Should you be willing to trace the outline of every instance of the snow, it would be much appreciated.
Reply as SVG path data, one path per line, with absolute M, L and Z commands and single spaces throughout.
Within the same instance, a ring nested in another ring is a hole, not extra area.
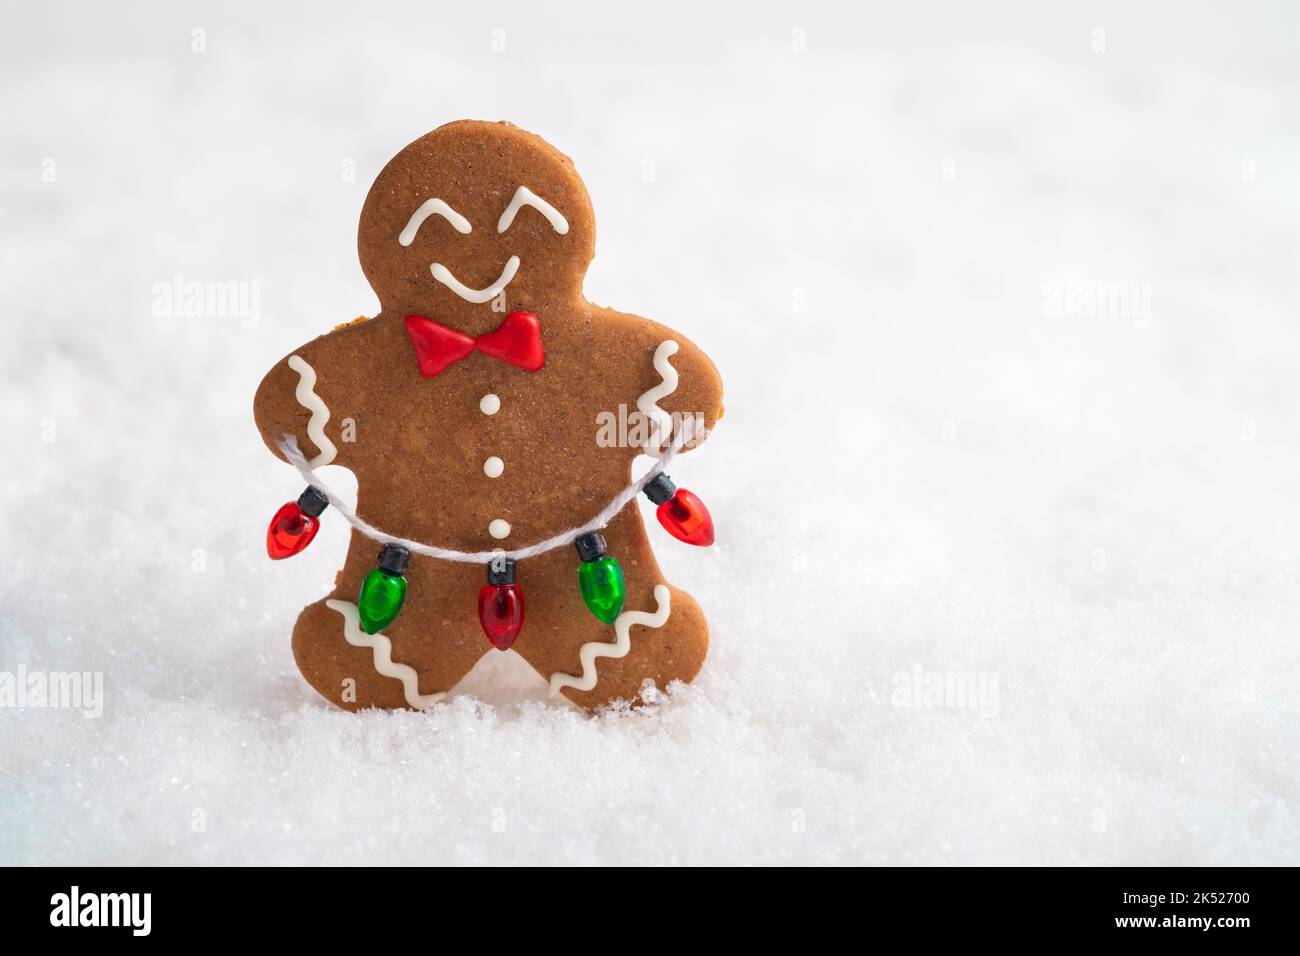
M 1085 16 L 1014 4 L 967 14 L 942 6 L 780 4 L 728 13 L 691 4 L 553 13 L 532 5 L 266 6 L 244 14 L 212 3 L 75 9 L 50 3 L 14 8 L 0 43 L 3 169 L 0 528 L 0 672 L 103 674 L 102 717 L 67 708 L 0 707 L 0 863 L 902 863 L 1195 864 L 1299 863 L 1296 628 L 1300 482 L 1296 249 L 1300 159 L 1293 8 L 1246 4 L 1219 13 L 1172 4 L 1092 6 Z M 262 448 L 251 422 L 251 394 L 270 363 L 324 329 L 375 308 L 355 258 L 354 226 L 368 183 L 388 156 L 421 132 L 459 116 L 513 119 L 573 155 L 591 190 L 601 228 L 589 297 L 668 322 L 709 351 L 726 378 L 727 418 L 673 474 L 710 504 L 720 540 L 705 552 L 676 545 L 655 527 L 665 571 L 710 614 L 713 646 L 701 678 L 642 711 L 590 717 L 547 700 L 545 684 L 516 655 L 491 652 L 451 701 L 427 713 L 347 714 L 329 709 L 296 675 L 288 639 L 298 609 L 327 592 L 346 545 L 343 522 L 329 521 L 307 554 L 273 566 L 261 547 L 265 523 L 300 481 Z M 245 316 L 154 314 L 175 278 L 243 284 Z

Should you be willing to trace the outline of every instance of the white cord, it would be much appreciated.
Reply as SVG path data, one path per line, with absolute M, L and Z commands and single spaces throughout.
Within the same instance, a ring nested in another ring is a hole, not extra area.
M 289 463 L 294 466 L 306 482 L 317 489 L 354 529 L 382 544 L 398 544 L 413 553 L 441 560 L 483 564 L 502 558 L 518 560 L 534 557 L 571 543 L 584 534 L 602 529 L 655 478 L 662 473 L 683 445 L 697 434 L 695 418 L 687 416 L 681 420 L 681 427 L 668 448 L 653 468 L 618 494 L 600 513 L 584 524 L 520 549 L 466 552 L 429 545 L 394 535 L 374 527 L 359 516 L 319 480 L 300 450 L 295 435 L 285 435 L 279 445 Z

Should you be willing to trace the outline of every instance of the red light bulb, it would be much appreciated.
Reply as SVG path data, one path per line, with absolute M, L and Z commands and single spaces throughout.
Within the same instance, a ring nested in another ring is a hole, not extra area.
M 524 623 L 524 604 L 522 592 L 517 584 L 507 585 L 493 585 L 487 584 L 480 591 L 478 601 L 480 623 L 490 642 L 500 650 L 509 649 L 517 639 Z
M 479 620 L 485 634 L 496 649 L 508 650 L 518 638 L 524 622 L 524 600 L 522 591 L 515 581 L 515 563 L 513 559 L 501 558 L 488 563 L 488 581 L 479 592 L 478 601 Z
M 278 560 L 297 555 L 309 545 L 319 530 L 318 517 L 328 505 L 327 499 L 313 487 L 309 486 L 296 501 L 286 503 L 277 511 L 268 528 L 267 535 L 267 552 L 271 559 Z
M 698 496 L 686 489 L 677 489 L 667 475 L 662 473 L 645 486 L 645 492 L 657 506 L 656 515 L 662 526 L 677 539 L 694 546 L 710 546 L 714 540 L 714 526 L 707 508 Z
M 709 512 L 698 496 L 686 489 L 678 489 L 671 499 L 659 505 L 656 512 L 659 521 L 670 534 L 682 541 L 697 546 L 710 546 L 714 540 L 714 526 Z

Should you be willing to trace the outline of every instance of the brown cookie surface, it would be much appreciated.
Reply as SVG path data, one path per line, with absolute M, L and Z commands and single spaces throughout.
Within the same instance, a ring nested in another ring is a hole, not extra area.
M 441 127 L 402 150 L 379 174 L 362 210 L 358 241 L 361 264 L 382 305 L 374 320 L 347 324 L 300 347 L 269 371 L 258 390 L 253 410 L 263 439 L 275 453 L 284 434 L 294 435 L 313 464 L 338 463 L 355 471 L 360 516 L 401 537 L 464 551 L 521 547 L 586 522 L 630 481 L 632 462 L 649 434 L 637 401 L 666 413 L 696 416 L 710 429 L 721 410 L 721 381 L 709 358 L 679 334 L 646 319 L 592 305 L 582 296 L 582 282 L 594 248 L 594 218 L 585 188 L 567 158 L 537 137 L 507 124 L 464 121 Z M 475 596 L 485 580 L 482 566 L 415 557 L 407 572 L 408 598 L 399 618 L 386 628 L 388 663 L 361 632 L 349 632 L 345 605 L 356 601 L 362 577 L 375 566 L 378 544 L 354 532 L 345 566 L 330 597 L 305 609 L 294 631 L 294 654 L 307 681 L 341 707 L 426 706 L 456 683 L 490 647 L 478 624 Z M 656 627 L 631 617 L 621 628 L 600 623 L 586 610 L 576 584 L 577 555 L 570 546 L 519 563 L 518 580 L 526 598 L 526 622 L 515 649 L 545 676 L 591 677 L 582 660 L 584 645 L 629 637 L 628 653 L 595 658 L 595 687 L 554 686 L 585 707 L 635 697 L 643 681 L 691 680 L 707 648 L 707 623 L 691 597 L 664 584 L 634 503 L 617 516 L 604 533 L 628 580 L 625 611 L 654 616 L 668 595 L 666 619 Z M 626 437 L 609 423 L 633 422 Z

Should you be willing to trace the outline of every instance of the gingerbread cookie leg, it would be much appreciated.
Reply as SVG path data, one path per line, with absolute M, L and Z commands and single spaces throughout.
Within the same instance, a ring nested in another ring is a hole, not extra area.
M 405 574 L 416 590 L 400 616 L 379 633 L 367 634 L 361 626 L 356 601 L 361 579 L 374 565 L 374 542 L 354 533 L 348 561 L 332 596 L 307 607 L 300 615 L 293 633 L 293 650 L 298 666 L 309 683 L 325 698 L 348 711 L 370 707 L 424 709 L 437 703 L 464 677 L 488 648 L 477 626 L 464 623 L 459 608 L 445 608 L 439 603 L 442 595 L 455 594 L 471 584 L 475 568 L 415 557 Z
M 611 626 L 595 619 L 584 605 L 575 584 L 578 559 L 568 548 L 521 565 L 521 580 L 530 599 L 525 630 L 514 648 L 551 683 L 552 693 L 561 694 L 585 708 L 595 708 L 617 700 L 636 701 L 646 680 L 663 689 L 673 680 L 688 682 L 698 673 L 708 650 L 708 627 L 702 611 L 690 595 L 665 583 L 657 566 L 638 511 L 631 504 L 604 531 L 609 553 L 618 557 L 626 579 L 624 608 Z

